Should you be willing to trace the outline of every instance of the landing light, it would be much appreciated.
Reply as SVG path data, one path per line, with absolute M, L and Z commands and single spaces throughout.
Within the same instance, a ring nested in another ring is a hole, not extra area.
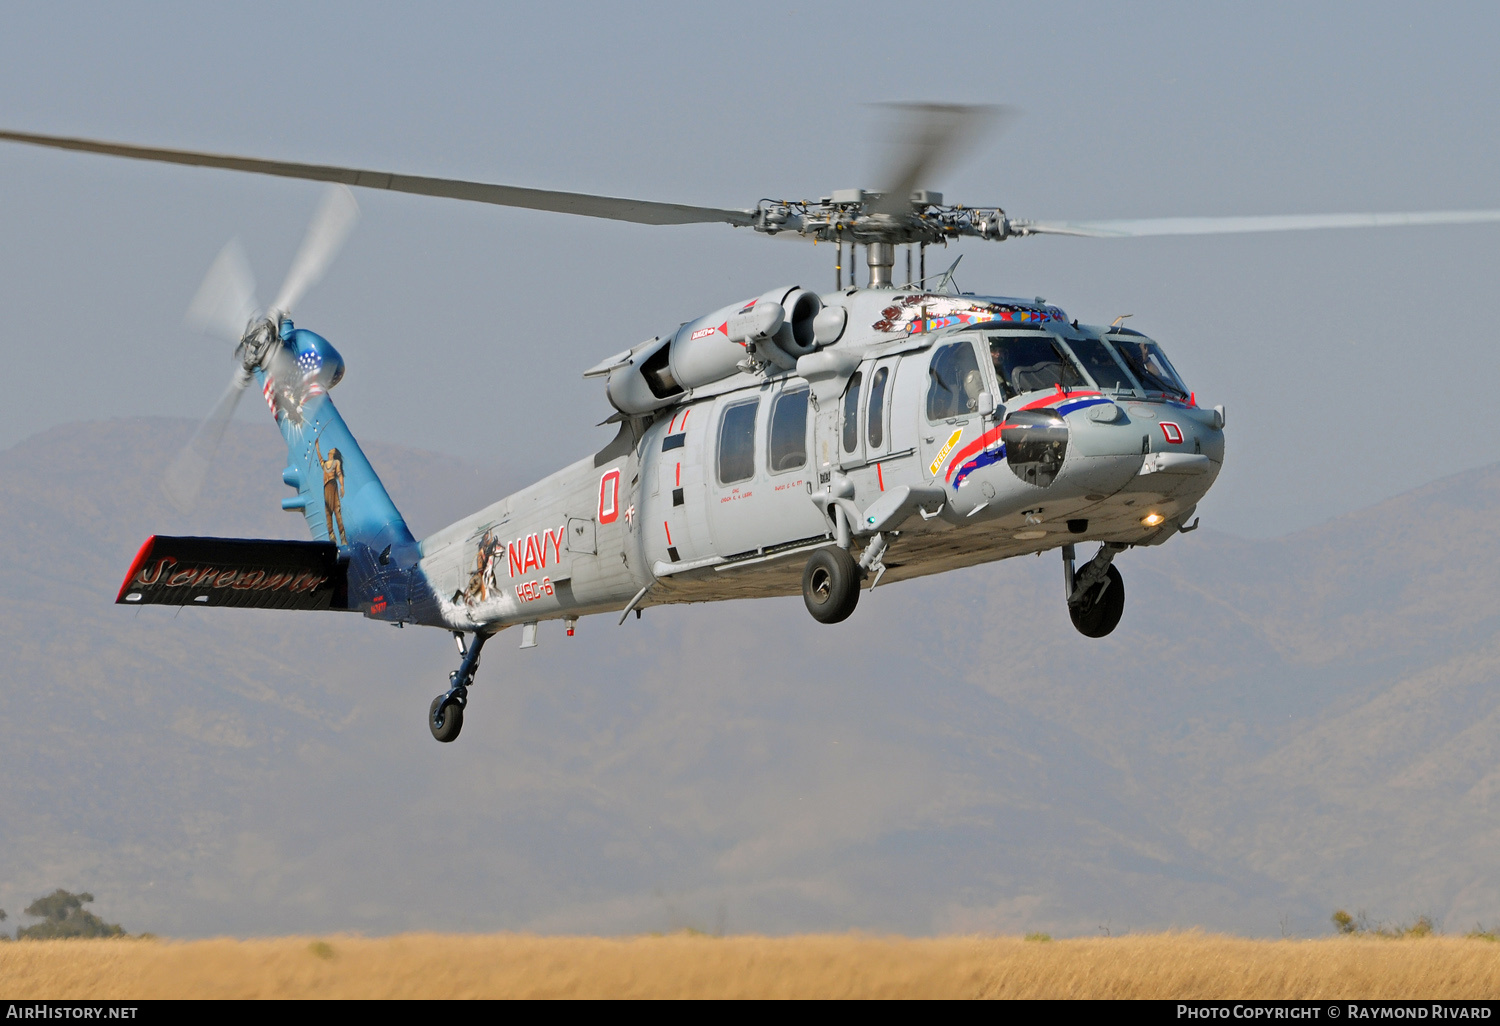
M 1144 526 L 1154 527 L 1162 523 L 1165 518 L 1161 514 L 1153 512 L 1144 517 L 1141 522 Z

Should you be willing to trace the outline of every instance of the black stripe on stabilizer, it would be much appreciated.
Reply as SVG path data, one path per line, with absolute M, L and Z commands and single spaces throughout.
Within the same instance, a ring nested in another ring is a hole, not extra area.
M 134 605 L 153 604 L 323 610 L 347 608 L 347 564 L 340 561 L 337 545 L 322 542 L 153 536 L 141 548 L 117 596 L 117 603 Z

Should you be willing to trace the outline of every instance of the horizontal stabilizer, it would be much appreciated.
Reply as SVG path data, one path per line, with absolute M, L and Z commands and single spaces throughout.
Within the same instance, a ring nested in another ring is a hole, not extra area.
M 340 562 L 336 544 L 320 542 L 153 536 L 141 548 L 120 590 L 116 603 L 222 606 L 308 610 L 347 609 L 347 565 Z

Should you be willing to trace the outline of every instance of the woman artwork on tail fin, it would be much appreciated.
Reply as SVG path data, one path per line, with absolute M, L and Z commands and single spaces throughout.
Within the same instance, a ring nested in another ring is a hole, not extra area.
M 331 448 L 327 458 L 322 455 L 319 440 L 315 440 L 315 451 L 324 475 L 324 497 L 326 529 L 330 539 L 341 545 L 347 545 L 348 541 L 342 517 L 341 501 L 344 491 L 343 459 L 341 454 L 337 448 Z

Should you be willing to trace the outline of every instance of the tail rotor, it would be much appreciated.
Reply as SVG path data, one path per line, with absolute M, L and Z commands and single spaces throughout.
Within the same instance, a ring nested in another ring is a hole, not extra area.
M 256 283 L 241 243 L 236 237 L 225 245 L 209 269 L 185 316 L 186 324 L 202 333 L 237 343 L 251 320 L 260 312 L 256 298 Z
M 346 186 L 335 186 L 330 188 L 309 226 L 308 231 L 271 310 L 281 318 L 289 316 L 306 292 L 320 280 L 342 247 L 358 219 L 358 207 L 351 191 Z
M 321 203 L 270 311 L 263 314 L 257 300 L 255 279 L 239 240 L 231 240 L 215 259 L 188 310 L 185 321 L 199 332 L 236 343 L 236 369 L 222 396 L 163 475 L 162 484 L 168 500 L 183 514 L 194 509 L 210 466 L 245 389 L 253 379 L 255 370 L 268 368 L 281 348 L 280 326 L 307 292 L 321 279 L 353 229 L 358 216 L 357 204 L 347 186 L 332 186 Z

